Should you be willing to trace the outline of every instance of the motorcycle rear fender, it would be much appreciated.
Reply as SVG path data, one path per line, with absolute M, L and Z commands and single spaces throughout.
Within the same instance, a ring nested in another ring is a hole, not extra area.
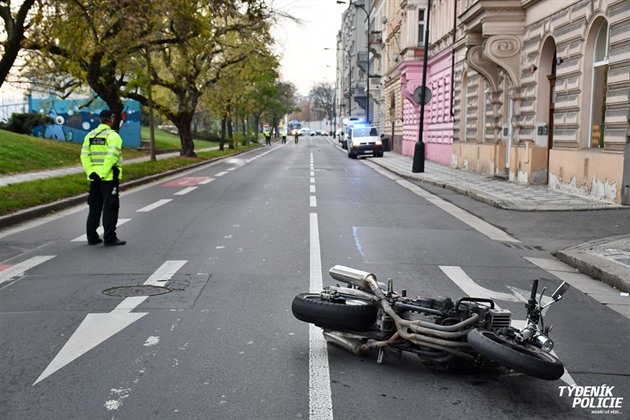
M 376 277 L 371 273 L 363 271 L 340 265 L 334 265 L 329 271 L 329 273 L 333 279 L 349 284 L 353 285 L 361 289 L 365 290 L 370 291 L 370 288 L 367 282 L 368 277 L 372 277 L 376 282 Z

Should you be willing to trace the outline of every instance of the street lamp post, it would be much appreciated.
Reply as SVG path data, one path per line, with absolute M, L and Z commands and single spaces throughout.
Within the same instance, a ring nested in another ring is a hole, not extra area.
M 352 2 L 348 4 L 361 9 L 366 13 L 367 27 L 367 35 L 366 39 L 367 51 L 366 76 L 367 76 L 366 85 L 366 119 L 369 123 L 370 119 L 370 73 L 370 35 L 371 29 L 370 14 L 363 5 L 359 5 Z M 339 4 L 346 4 L 346 2 L 341 0 L 337 0 L 336 3 Z
M 424 113 L 426 98 L 425 94 L 427 89 L 426 85 L 427 67 L 429 44 L 429 23 L 431 7 L 431 0 L 428 0 L 427 17 L 425 27 L 424 50 L 421 99 L 420 107 L 418 140 L 415 145 L 412 166 L 412 173 L 420 173 L 424 172 L 425 156 L 425 146 L 423 140 Z

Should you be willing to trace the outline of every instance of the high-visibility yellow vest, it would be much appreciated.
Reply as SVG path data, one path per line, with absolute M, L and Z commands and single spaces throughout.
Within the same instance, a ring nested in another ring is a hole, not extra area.
M 118 133 L 107 125 L 101 123 L 98 127 L 86 135 L 82 148 L 80 158 L 85 171 L 89 180 L 89 175 L 94 171 L 102 180 L 109 181 L 114 180 L 113 168 L 117 167 L 119 171 L 118 179 L 122 179 L 122 139 Z

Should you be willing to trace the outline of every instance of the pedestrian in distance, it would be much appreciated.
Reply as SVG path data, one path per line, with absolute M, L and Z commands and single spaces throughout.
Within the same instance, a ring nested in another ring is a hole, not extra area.
M 283 128 L 280 129 L 281 138 L 282 144 L 286 144 L 287 134 L 287 129 L 283 127 Z
M 270 146 L 271 144 L 271 130 L 268 126 L 263 128 L 263 133 L 265 137 L 265 144 Z
M 87 241 L 90 246 L 102 243 L 106 246 L 126 245 L 126 241 L 120 240 L 116 234 L 116 229 L 120 204 L 119 199 L 119 182 L 122 176 L 122 138 L 112 127 L 114 123 L 113 113 L 109 110 L 104 110 L 99 114 L 100 124 L 85 136 L 80 157 L 84 169 L 90 182 L 88 199 L 89 211 L 86 224 Z M 104 231 L 103 239 L 98 236 L 97 229 L 100 223 L 101 215 Z

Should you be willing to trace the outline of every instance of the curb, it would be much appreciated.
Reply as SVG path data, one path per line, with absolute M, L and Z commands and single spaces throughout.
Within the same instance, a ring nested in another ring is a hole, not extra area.
M 552 254 L 560 260 L 586 274 L 605 283 L 610 285 L 623 292 L 630 292 L 630 271 L 627 266 L 610 258 L 606 258 L 602 253 L 607 249 L 624 250 L 627 252 L 630 248 L 630 235 L 621 235 L 621 236 L 606 238 L 592 241 L 561 250 L 556 251 Z
M 630 280 L 629 280 L 622 275 L 626 272 L 626 277 L 628 270 L 609 260 L 583 251 L 575 250 L 559 250 L 554 253 L 554 256 L 565 263 L 577 269 L 581 272 L 601 281 L 623 292 L 630 292 Z
M 82 203 L 87 203 L 87 192 L 77 196 L 71 197 L 19 211 L 5 216 L 0 216 L 0 229 L 6 228 L 36 218 L 48 215 Z M 224 157 L 216 158 L 182 167 L 130 181 L 121 183 L 121 188 L 131 188 L 149 183 L 160 179 L 219 161 L 225 159 L 235 157 L 250 150 L 246 150 Z

